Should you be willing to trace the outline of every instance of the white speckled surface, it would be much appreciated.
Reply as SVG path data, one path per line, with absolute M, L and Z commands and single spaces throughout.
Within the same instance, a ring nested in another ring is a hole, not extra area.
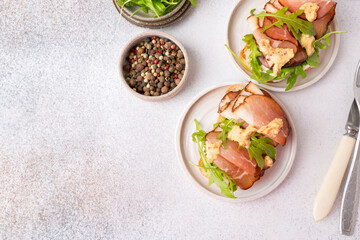
M 185 177 L 175 156 L 174 137 L 176 124 L 184 107 L 196 93 L 216 83 L 238 79 L 239 73 L 231 61 L 224 47 L 226 22 L 237 1 L 198 0 L 198 9 L 192 9 L 182 22 L 163 30 L 175 36 L 187 47 L 191 62 L 191 78 L 180 94 L 165 102 L 155 103 L 141 101 L 127 92 L 119 81 L 117 63 L 122 48 L 129 39 L 144 30 L 121 20 L 111 1 L 65 1 L 36 0 L 20 1 L 1 0 L 0 6 L 0 239 L 257 239 L 355 239 L 360 237 L 360 225 L 359 220 L 353 237 L 341 237 L 338 229 L 340 204 L 339 197 L 330 215 L 323 222 L 315 223 L 312 217 L 313 200 L 338 144 L 352 99 L 352 82 L 360 51 L 358 26 L 360 2 L 355 0 L 338 1 L 337 14 L 340 26 L 350 32 L 343 35 L 338 57 L 333 67 L 323 79 L 311 87 L 295 93 L 276 94 L 287 106 L 293 115 L 299 136 L 299 152 L 289 176 L 277 189 L 262 199 L 242 204 L 222 203 L 198 191 Z

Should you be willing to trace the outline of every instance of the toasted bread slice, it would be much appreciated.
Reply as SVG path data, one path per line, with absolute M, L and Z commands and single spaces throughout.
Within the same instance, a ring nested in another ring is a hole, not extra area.
M 248 43 L 240 52 L 240 53 L 239 57 L 242 62 L 245 63 L 248 68 L 251 69 L 251 67 L 248 59 L 248 55 L 246 54 Z
M 232 92 L 236 92 L 245 88 L 246 85 L 244 84 L 233 84 L 235 85 L 231 85 L 226 91 L 226 93 Z

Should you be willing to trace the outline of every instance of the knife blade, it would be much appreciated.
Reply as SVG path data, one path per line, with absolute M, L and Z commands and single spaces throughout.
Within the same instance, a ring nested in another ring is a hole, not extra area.
M 320 188 L 315 199 L 313 209 L 313 214 L 315 221 L 319 221 L 326 217 L 331 210 L 336 198 L 338 192 L 347 167 L 354 148 L 357 136 L 359 129 L 359 124 L 360 120 L 358 107 L 356 101 L 354 100 L 350 109 L 347 121 L 345 126 L 346 132 L 342 137 L 335 155 L 327 172 Z
M 352 235 L 357 214 L 357 209 L 359 198 L 358 199 L 359 174 L 360 168 L 359 170 L 360 144 L 360 140 L 358 137 L 356 144 L 354 152 L 351 160 L 351 164 L 349 170 L 345 185 L 341 204 L 340 219 L 340 230 L 341 234 L 346 235 Z M 359 107 L 360 93 L 360 63 L 359 61 L 355 75 L 354 84 L 354 93 L 357 104 Z

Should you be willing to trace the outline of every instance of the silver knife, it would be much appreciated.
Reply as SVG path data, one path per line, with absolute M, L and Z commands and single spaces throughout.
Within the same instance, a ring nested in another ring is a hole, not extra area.
M 350 158 L 354 148 L 357 136 L 359 123 L 359 111 L 356 102 L 354 100 L 349 113 L 347 122 L 345 126 L 346 132 L 343 137 L 342 137 L 335 155 L 327 172 L 324 178 L 321 186 L 318 192 L 314 202 L 313 210 L 313 214 L 315 221 L 319 221 L 326 217 L 330 212 L 332 208 L 336 198 Z
M 351 163 L 346 181 L 341 205 L 340 224 L 340 228 L 341 234 L 348 235 L 352 235 L 354 226 L 356 220 L 358 203 L 358 191 L 359 169 L 360 145 L 360 138 L 357 138 L 356 144 L 354 152 L 351 161 Z M 357 104 L 359 107 L 360 99 L 360 62 L 359 62 L 356 70 L 354 82 L 354 93 Z

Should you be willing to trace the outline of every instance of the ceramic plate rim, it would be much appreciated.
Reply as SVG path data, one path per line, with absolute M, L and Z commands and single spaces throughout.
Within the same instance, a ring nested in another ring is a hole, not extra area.
M 328 72 L 330 68 L 333 64 L 337 56 L 340 44 L 340 39 L 341 39 L 339 34 L 334 34 L 335 39 L 335 43 L 333 53 L 327 65 L 325 65 L 320 73 L 310 81 L 300 85 L 296 86 L 289 90 L 285 91 L 285 88 L 277 87 L 261 84 L 260 86 L 268 90 L 276 92 L 290 92 L 298 91 L 308 87 L 314 84 L 324 77 L 324 75 Z M 226 35 L 226 43 L 230 48 L 229 41 L 229 37 L 230 25 L 233 18 L 234 13 L 245 0 L 239 0 L 239 1 L 232 10 L 229 17 L 227 22 Z M 252 81 L 256 84 L 260 84 L 258 82 L 250 78 L 248 74 L 239 66 L 232 54 L 228 50 L 228 55 L 232 60 L 233 63 L 240 72 L 242 76 L 248 81 Z M 336 14 L 333 20 L 335 30 L 339 30 L 339 26 Z
M 196 181 L 188 170 L 181 152 L 181 148 L 180 144 L 181 140 L 181 132 L 184 121 L 190 109 L 195 105 L 198 100 L 207 94 L 217 89 L 225 86 L 229 86 L 235 84 L 239 84 L 239 82 L 224 82 L 205 89 L 195 96 L 186 107 L 181 116 L 177 124 L 175 135 L 175 140 L 176 154 L 179 163 L 184 173 L 191 182 L 199 189 L 206 194 L 219 200 L 230 202 L 245 202 L 254 200 L 265 196 L 271 192 L 279 186 L 285 179 L 289 173 L 291 169 L 295 159 L 297 150 L 297 136 L 295 126 L 290 114 L 284 104 L 270 92 L 267 91 L 270 95 L 280 106 L 286 115 L 291 128 L 291 132 L 293 140 L 291 147 L 294 149 L 291 152 L 289 161 L 284 170 L 278 178 L 267 188 L 263 191 L 256 195 L 246 198 L 248 199 L 240 198 L 232 199 L 225 196 L 220 196 L 208 190 L 203 187 Z

